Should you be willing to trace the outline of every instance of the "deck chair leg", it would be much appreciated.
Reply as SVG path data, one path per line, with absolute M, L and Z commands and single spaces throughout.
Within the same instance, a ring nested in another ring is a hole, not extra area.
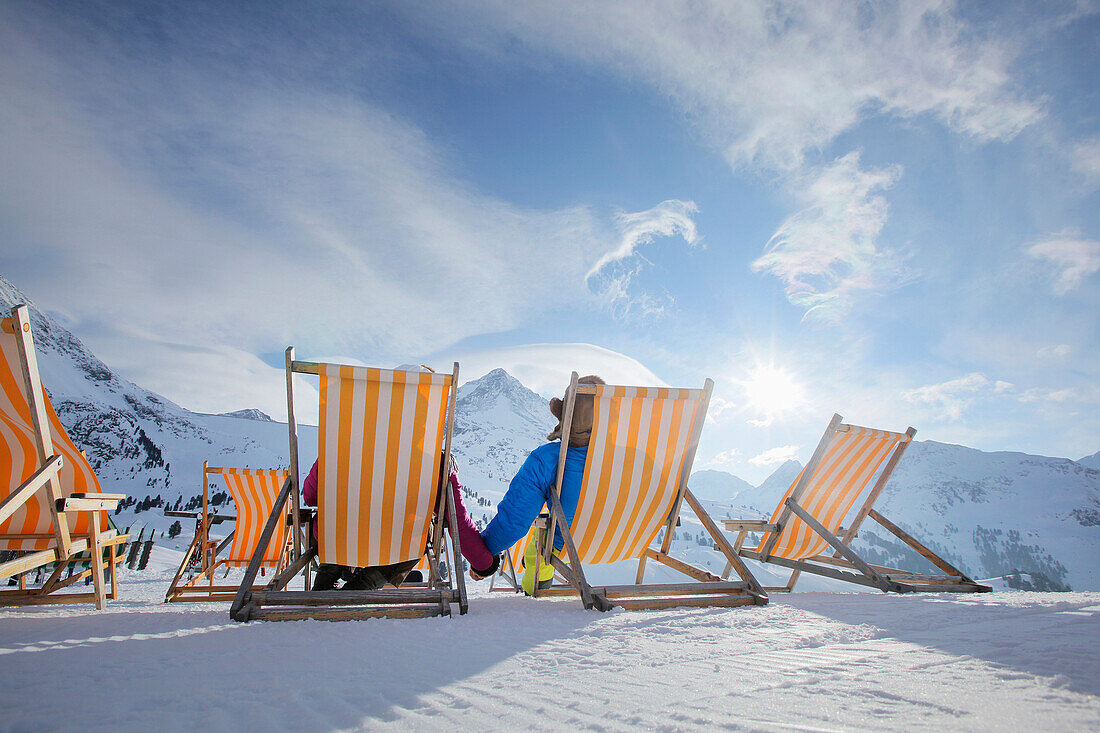
M 594 607 L 601 611 L 611 610 L 611 606 L 606 599 L 593 593 L 585 578 L 579 556 L 569 528 L 569 524 L 564 514 L 559 497 L 554 490 L 550 491 L 552 503 L 551 509 L 560 524 L 560 529 L 563 535 L 564 543 L 570 558 L 570 568 L 575 586 L 580 594 L 583 604 L 586 609 Z M 547 541 L 552 543 L 554 538 L 550 537 Z
M 767 595 L 751 572 L 698 500 L 688 488 L 684 487 L 683 497 L 714 541 L 717 549 L 725 555 L 728 564 L 733 566 L 742 580 L 748 584 L 748 590 L 759 600 L 767 604 Z
M 197 529 L 195 537 L 184 554 L 180 565 L 166 594 L 165 599 L 166 604 L 175 595 L 177 587 L 193 556 L 197 545 L 200 539 L 200 534 Z
M 60 580 L 63 573 L 69 565 L 63 562 L 59 562 L 57 567 L 47 578 L 40 589 L 43 594 L 48 594 L 52 592 L 57 584 Z M 20 575 L 20 579 L 23 583 L 24 587 L 21 587 L 21 590 L 25 589 L 25 580 L 26 573 Z
M 882 577 L 834 534 L 827 529 L 811 515 L 789 497 L 784 504 L 788 507 L 825 540 L 845 559 L 849 561 L 855 569 L 871 580 L 874 585 L 884 592 L 905 592 L 905 588 L 901 585 Z
M 647 555 L 643 554 L 639 559 L 638 566 L 638 570 L 636 576 L 636 584 L 642 584 L 643 582 L 646 563 L 647 559 Z
M 788 581 L 786 585 L 786 592 L 792 592 L 795 585 L 797 581 L 801 574 L 800 570 L 794 569 L 792 572 Z
M 91 532 L 89 537 L 90 563 L 96 600 L 95 604 L 98 611 L 105 608 L 107 599 L 104 584 L 103 549 L 100 543 L 100 533 L 97 520 L 93 513 L 89 520 L 91 524 Z
M 959 570 L 893 523 L 888 520 L 874 509 L 869 509 L 868 515 L 886 529 L 902 540 L 931 563 L 949 575 L 957 576 L 970 583 L 975 582 Z
M 113 544 L 108 548 L 109 576 L 110 592 L 107 597 L 111 600 L 117 600 L 118 596 L 117 571 L 117 567 L 116 556 L 117 546 Z

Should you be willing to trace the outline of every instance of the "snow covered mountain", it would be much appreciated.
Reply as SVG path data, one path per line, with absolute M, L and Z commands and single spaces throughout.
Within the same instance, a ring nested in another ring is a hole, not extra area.
M 1100 450 L 1098 452 L 1082 458 L 1077 461 L 1080 465 L 1096 470 L 1100 470 Z
M 453 448 L 465 489 L 474 502 L 466 501 L 471 516 L 483 526 L 495 512 L 493 508 L 506 491 L 509 482 L 531 450 L 545 442 L 545 437 L 558 422 L 549 411 L 548 402 L 502 369 L 495 369 L 484 376 L 461 386 L 457 396 Z
M 977 578 L 1017 571 L 1028 573 L 1040 588 L 1100 589 L 1100 453 L 1077 461 L 1005 452 L 989 453 L 954 445 L 917 441 L 910 447 L 880 499 L 879 510 Z M 28 303 L 41 372 L 56 410 L 77 445 L 86 451 L 106 491 L 124 493 L 140 503 L 146 496 L 155 507 L 184 502 L 201 491 L 201 463 L 246 467 L 285 467 L 288 463 L 286 426 L 253 409 L 220 415 L 195 414 L 116 375 L 78 340 L 0 277 L 0 307 Z M 545 399 L 499 368 L 458 389 L 454 445 L 472 516 L 482 524 L 490 519 L 511 478 L 531 450 L 541 444 L 555 423 Z M 757 487 L 723 471 L 699 471 L 692 475 L 691 485 L 715 518 L 769 515 L 802 466 L 789 460 Z M 912 563 L 913 553 L 868 521 L 858 541 L 872 560 L 888 564 L 903 558 Z M 719 572 L 725 562 L 701 540 L 700 526 L 687 516 L 675 539 L 691 560 Z M 307 468 L 316 456 L 316 427 L 300 424 L 301 462 Z M 162 531 L 171 523 L 156 510 L 139 517 Z M 124 527 L 133 517 L 133 505 L 119 519 Z
M 154 506 L 169 505 L 182 495 L 186 499 L 201 492 L 201 465 L 207 459 L 211 464 L 250 467 L 275 467 L 288 465 L 286 424 L 262 421 L 267 417 L 258 411 L 225 415 L 196 414 L 122 378 L 87 350 L 78 338 L 57 323 L 6 279 L 0 277 L 0 310 L 5 316 L 13 305 L 27 304 L 41 375 L 56 412 L 77 446 L 85 451 L 106 493 L 124 493 L 137 503 L 148 497 Z M 149 512 L 140 518 L 148 523 L 159 512 Z M 164 529 L 171 522 L 153 521 L 155 528 Z M 126 526 L 132 507 L 119 520 Z M 315 432 L 315 428 L 305 427 L 304 433 Z
M 701 500 L 733 505 L 742 505 L 741 495 L 755 491 L 755 487 L 751 484 L 728 472 L 716 470 L 698 470 L 691 475 L 691 489 L 695 496 Z

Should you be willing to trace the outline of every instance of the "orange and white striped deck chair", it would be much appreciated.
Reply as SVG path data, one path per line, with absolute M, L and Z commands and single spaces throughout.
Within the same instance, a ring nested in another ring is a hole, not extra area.
M 734 546 L 743 557 L 793 569 L 788 585 L 767 590 L 791 591 L 802 571 L 894 592 L 932 591 L 983 592 L 991 589 L 977 583 L 873 509 L 875 503 L 916 432 L 912 427 L 901 433 L 843 424 L 841 415 L 834 415 L 811 459 L 787 491 L 769 521 L 724 520 L 725 529 L 740 532 Z M 931 574 L 878 566 L 866 562 L 850 547 L 862 523 L 869 516 L 944 573 Z M 763 536 L 755 550 L 742 549 L 748 533 L 759 533 Z M 860 509 L 852 512 L 861 498 Z
M 18 575 L 19 589 L 0 590 L 0 605 L 94 602 L 101 610 L 108 598 L 117 599 L 116 565 L 120 560 L 118 549 L 129 538 L 110 529 L 108 511 L 116 508 L 124 494 L 104 494 L 85 456 L 71 441 L 56 414 L 40 380 L 27 306 L 21 304 L 11 310 L 11 317 L 0 320 L 0 487 L 0 550 L 17 551 L 18 557 L 0 564 L 0 582 Z M 57 563 L 40 587 L 27 588 L 27 572 Z M 95 583 L 93 593 L 63 593 L 57 592 L 90 575 Z M 82 553 L 90 558 L 89 568 L 62 580 L 63 571 L 82 559 Z M 111 589 L 106 591 L 103 570 L 109 570 Z
M 586 608 L 659 608 L 679 606 L 734 606 L 767 603 L 767 596 L 686 484 L 708 408 L 713 382 L 708 379 L 701 390 L 580 384 L 574 371 L 564 404 L 562 435 L 569 436 L 574 405 L 578 394 L 593 394 L 593 423 L 576 512 L 568 526 L 561 508 L 560 490 L 568 441 L 562 440 L 556 487 L 551 491 L 552 504 L 544 532 L 540 532 L 539 562 L 551 562 L 566 584 L 535 590 L 534 595 L 579 594 Z M 684 499 L 741 574 L 741 581 L 731 582 L 668 555 Z M 583 566 L 638 559 L 636 584 L 593 588 L 585 580 Z M 668 584 L 643 584 L 646 559 L 656 560 L 686 575 L 691 582 Z M 561 525 L 568 564 L 549 552 L 557 524 Z M 650 545 L 663 527 L 666 532 L 658 550 Z
M 467 603 L 463 573 L 452 571 L 444 581 L 438 563 L 444 555 L 442 521 L 446 507 L 454 561 L 461 556 L 451 491 L 440 491 L 442 464 L 449 464 L 458 371 L 457 362 L 451 374 L 366 368 L 345 365 L 294 361 L 292 347 L 287 349 L 287 372 L 291 466 L 290 494 L 296 503 L 299 475 L 292 381 L 294 372 L 320 376 L 318 443 L 318 541 L 302 553 L 267 591 L 251 592 L 242 585 L 231 613 L 236 620 L 318 618 L 341 619 L 381 616 L 409 617 L 466 613 Z M 306 568 L 310 559 L 352 567 L 383 566 L 420 559 L 427 554 L 429 569 L 427 586 L 370 591 L 284 591 L 290 572 Z M 271 517 L 263 534 L 275 531 Z M 248 572 L 259 559 L 258 548 Z M 283 511 L 278 500 L 274 511 Z
M 202 512 L 166 511 L 165 516 L 193 518 L 197 521 L 195 537 L 185 554 L 165 598 L 165 602 L 201 600 L 234 600 L 238 585 L 215 585 L 214 574 L 218 568 L 247 567 L 259 543 L 262 532 L 281 489 L 289 478 L 289 470 L 212 467 L 203 462 Z M 273 541 L 268 543 L 259 566 L 261 571 L 271 570 L 277 573 L 290 563 L 290 527 L 286 520 L 286 511 L 278 515 Z M 210 476 L 220 476 L 235 506 L 235 515 L 211 514 L 209 500 Z M 234 530 L 221 541 L 210 538 L 211 527 L 224 522 L 234 522 Z M 181 583 L 197 552 L 199 557 L 199 572 L 187 581 Z

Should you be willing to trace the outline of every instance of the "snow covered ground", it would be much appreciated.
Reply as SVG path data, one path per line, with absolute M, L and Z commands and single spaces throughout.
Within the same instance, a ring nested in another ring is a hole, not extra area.
M 585 612 L 575 600 L 532 599 L 489 592 L 487 583 L 471 583 L 470 614 L 452 619 L 237 624 L 228 619 L 227 604 L 161 604 L 178 553 L 158 548 L 147 572 L 122 571 L 122 598 L 98 614 L 82 606 L 0 610 L 0 730 L 432 730 L 452 725 L 476 729 L 601 729 L 874 730 L 931 729 L 1100 730 L 1100 593 L 1001 592 L 978 596 L 894 596 L 813 592 L 774 597 L 766 608 Z

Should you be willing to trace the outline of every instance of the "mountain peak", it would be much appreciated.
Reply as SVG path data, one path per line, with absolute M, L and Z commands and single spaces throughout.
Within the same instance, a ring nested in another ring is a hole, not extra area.
M 219 414 L 220 416 L 244 419 L 254 420 L 262 422 L 273 422 L 272 418 L 265 413 L 258 409 L 252 408 Z
M 459 408 L 456 414 L 456 431 L 461 432 L 469 424 L 490 424 L 516 431 L 525 444 L 542 440 L 554 422 L 545 399 L 528 388 L 502 368 L 496 368 L 483 376 L 460 387 L 457 397 Z

